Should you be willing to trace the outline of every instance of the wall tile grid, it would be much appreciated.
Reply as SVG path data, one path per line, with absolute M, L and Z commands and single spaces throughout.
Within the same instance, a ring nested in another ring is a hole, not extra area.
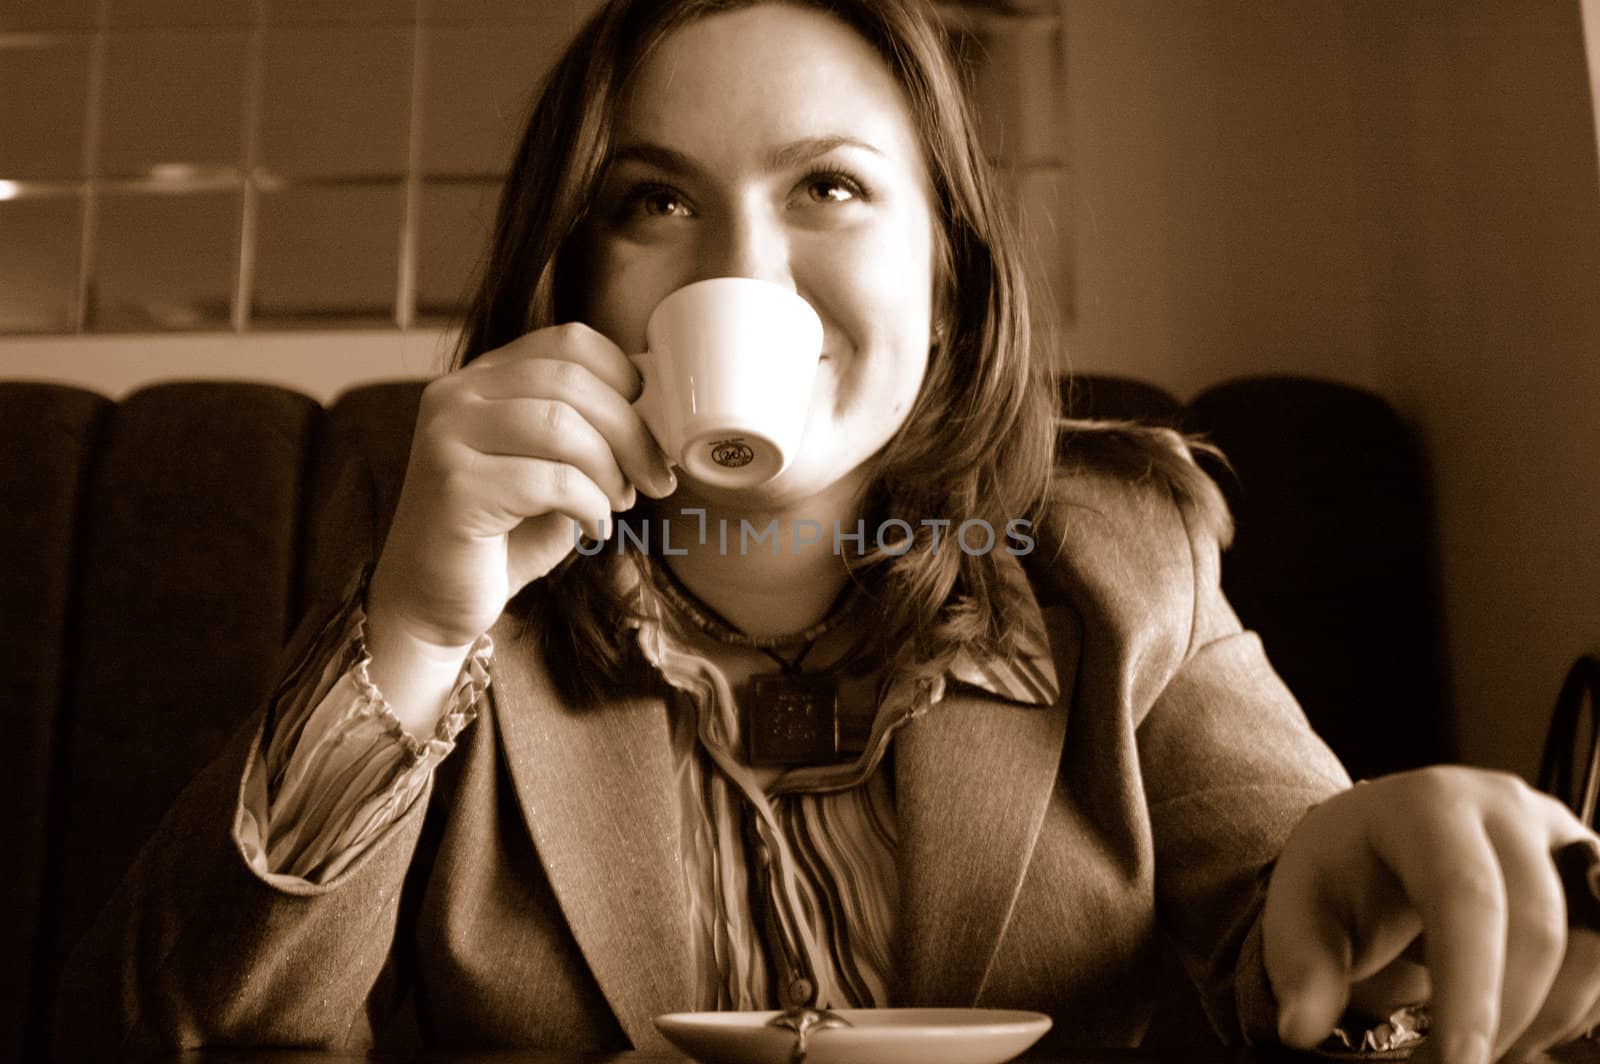
M 485 245 L 502 175 L 533 86 L 597 0 L 0 0 L 0 160 L 0 334 L 292 329 L 443 323 L 459 310 Z M 1063 99 L 1059 18 L 1054 13 L 991 5 L 940 5 L 952 26 L 954 47 L 971 75 L 986 140 L 1035 262 L 1040 298 L 1070 318 L 1070 244 L 1059 102 Z

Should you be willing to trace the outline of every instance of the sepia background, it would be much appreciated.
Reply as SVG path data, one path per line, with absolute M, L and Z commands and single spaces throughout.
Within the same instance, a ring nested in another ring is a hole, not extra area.
M 1599 0 L 996 0 L 943 6 L 973 80 L 990 151 L 1031 242 L 1047 352 L 1065 369 L 1140 377 L 1185 398 L 1220 380 L 1254 374 L 1302 374 L 1355 384 L 1387 398 L 1422 436 L 1435 480 L 1449 657 L 1462 760 L 1532 774 L 1560 675 L 1577 653 L 1600 650 L 1600 325 Z M 506 157 L 537 77 L 594 3 L 570 0 L 0 0 L 0 255 L 0 377 L 68 380 L 115 397 L 151 380 L 219 376 L 276 382 L 328 400 L 355 382 L 436 373 L 452 340 L 450 318 L 472 280 Z

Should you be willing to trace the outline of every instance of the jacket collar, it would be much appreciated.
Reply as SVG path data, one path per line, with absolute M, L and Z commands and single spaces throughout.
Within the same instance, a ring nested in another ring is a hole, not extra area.
M 999 556 L 1002 575 L 1010 586 L 1019 593 L 1023 608 L 1013 620 L 1018 634 L 1018 653 L 1009 657 L 975 653 L 963 648 L 947 671 L 950 679 L 1005 700 L 1025 705 L 1048 706 L 1056 704 L 1060 691 L 1056 665 L 1042 609 L 1019 561 L 1008 553 Z
M 693 980 L 689 967 L 689 912 L 678 841 L 678 800 L 665 702 L 658 696 L 626 698 L 588 709 L 577 709 L 562 699 L 524 622 L 507 614 L 491 631 L 497 650 L 490 698 L 513 787 L 541 862 L 571 930 L 602 991 L 632 1043 L 641 1049 L 667 1046 L 652 1024 L 654 1015 L 692 1008 Z
M 995 699 L 986 693 L 952 688 L 935 708 L 909 722 L 895 738 L 895 774 L 901 921 L 898 943 L 902 1001 L 909 1004 L 960 1006 L 976 1005 L 1017 899 L 1058 777 L 1068 718 L 1067 700 L 1058 694 L 1047 713 L 1035 708 L 1039 703 Z M 1063 678 L 1068 692 L 1076 675 L 1081 630 L 1075 614 L 1057 607 L 1050 610 L 1047 644 L 1052 677 Z

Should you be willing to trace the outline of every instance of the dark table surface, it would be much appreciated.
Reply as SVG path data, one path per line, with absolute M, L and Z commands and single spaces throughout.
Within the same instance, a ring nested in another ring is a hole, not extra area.
M 684 1064 L 692 1059 L 675 1052 L 632 1052 L 597 1054 L 538 1051 L 496 1051 L 436 1050 L 415 1054 L 381 1054 L 365 1055 L 289 1049 L 215 1049 L 188 1052 L 169 1059 L 204 1064 L 346 1064 L 357 1061 L 416 1061 L 431 1064 Z M 1201 1049 L 1191 1051 L 1097 1050 L 1064 1054 L 1030 1052 L 1016 1059 L 1017 1064 L 1204 1064 L 1328 1064 L 1328 1058 L 1313 1055 Z M 1600 1054 L 1596 1054 L 1583 1064 L 1600 1064 Z
M 378 1054 L 371 1055 L 292 1049 L 235 1049 L 215 1048 L 179 1054 L 165 1059 L 200 1064 L 337 1064 L 358 1061 L 416 1061 L 425 1064 L 683 1064 L 691 1059 L 674 1052 L 633 1052 L 598 1054 L 576 1052 L 435 1050 L 422 1053 Z M 1338 1057 L 1274 1050 L 1227 1049 L 1210 1047 L 1187 1050 L 1157 1050 L 1115 1049 L 1025 1054 L 1017 1059 L 1018 1064 L 1327 1064 L 1331 1061 L 1366 1061 L 1374 1058 L 1346 1054 Z M 1536 1059 L 1543 1064 L 1600 1064 L 1600 1043 L 1577 1042 Z

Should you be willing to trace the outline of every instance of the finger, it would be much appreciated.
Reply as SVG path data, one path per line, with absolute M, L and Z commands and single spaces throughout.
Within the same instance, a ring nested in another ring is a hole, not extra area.
M 472 478 L 476 497 L 468 501 L 472 510 L 486 516 L 488 527 L 465 529 L 471 535 L 497 535 L 514 528 L 525 520 L 550 513 L 565 514 L 588 535 L 598 540 L 604 539 L 611 512 L 610 501 L 604 492 L 587 476 L 571 464 L 547 459 L 477 453 L 473 458 Z
M 1448 1064 L 1487 1064 L 1498 1026 L 1506 945 L 1506 893 L 1498 858 L 1480 821 L 1453 813 L 1458 803 L 1437 802 L 1425 806 L 1444 815 L 1402 821 L 1413 830 L 1402 832 L 1375 831 L 1374 844 L 1422 918 L 1434 998 L 1432 1008 L 1434 1052 Z
M 1421 928 L 1421 922 L 1392 873 L 1366 847 L 1342 846 L 1335 866 L 1319 860 L 1280 862 L 1279 871 L 1288 874 L 1280 893 L 1276 874 L 1263 919 L 1268 975 L 1279 1003 L 1280 1040 L 1305 1049 L 1323 1040 L 1351 1005 L 1368 1008 L 1417 983 L 1420 966 L 1405 959 Z
M 502 362 L 473 381 L 474 393 L 485 399 L 541 398 L 558 400 L 571 406 L 603 436 L 628 480 L 655 497 L 668 495 L 677 487 L 667 457 L 623 392 L 582 363 L 558 358 L 524 358 Z
M 580 322 L 571 322 L 530 332 L 503 346 L 479 356 L 466 369 L 481 371 L 532 360 L 547 359 L 571 362 L 581 365 L 630 402 L 636 400 L 642 391 L 643 381 L 637 368 L 621 349 L 603 334 Z
M 618 465 L 607 441 L 575 408 L 558 399 L 516 398 L 512 399 L 477 399 L 464 412 L 460 441 L 482 453 L 547 459 L 574 465 L 608 495 L 613 510 L 629 510 L 636 501 L 634 490 Z
M 1313 863 L 1280 860 L 1271 880 L 1262 919 L 1263 953 L 1267 976 L 1278 1004 L 1279 1039 L 1286 1045 L 1302 1048 L 1314 1046 L 1330 1032 L 1344 1010 L 1347 998 L 1352 948 L 1348 933 L 1320 888 Z
M 1488 822 L 1488 834 L 1497 853 L 1507 898 L 1517 901 L 1507 912 L 1507 934 L 1499 1023 L 1493 1043 L 1493 1058 L 1498 1059 L 1540 1016 L 1567 952 L 1566 908 L 1560 880 L 1549 850 L 1549 836 L 1543 831 L 1530 831 L 1528 821 L 1520 817 L 1510 824 L 1502 817 Z
M 1600 1018 L 1600 934 L 1586 931 L 1568 933 L 1566 953 L 1559 972 L 1549 989 L 1540 1015 L 1512 1045 L 1506 1054 L 1508 1059 L 1520 1059 L 1585 1034 Z

